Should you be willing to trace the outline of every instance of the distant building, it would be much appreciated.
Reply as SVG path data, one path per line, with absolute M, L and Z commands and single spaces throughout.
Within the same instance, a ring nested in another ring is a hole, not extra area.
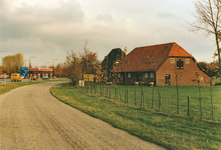
M 137 47 L 132 51 L 114 67 L 113 71 L 114 70 L 119 73 L 118 76 L 120 78 L 120 82 L 122 83 L 126 82 L 126 84 L 133 84 L 140 81 L 147 85 L 148 85 L 152 82 L 158 86 L 172 85 L 176 85 L 176 78 L 179 85 L 193 85 L 198 84 L 196 79 L 200 79 L 204 84 L 208 84 L 212 78 L 202 70 L 197 64 L 197 62 L 193 56 L 186 51 L 176 43 L 168 43 L 164 44 L 142 47 Z M 125 71 L 126 73 L 126 81 L 125 78 Z
M 125 57 L 125 53 L 119 48 L 114 48 L 116 49 L 112 49 L 110 53 L 106 56 L 105 57 L 103 61 L 102 62 L 102 68 L 107 71 L 108 76 L 110 79 L 110 75 L 112 68 L 113 70 L 113 67 L 117 65 L 120 61 L 122 59 Z

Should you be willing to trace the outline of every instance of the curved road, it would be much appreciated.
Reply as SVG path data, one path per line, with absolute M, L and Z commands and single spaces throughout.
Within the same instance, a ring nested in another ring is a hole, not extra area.
M 55 82 L 53 83 L 45 83 L 21 87 L 0 96 L 0 149 L 3 150 L 79 150 L 83 149 L 94 150 L 110 149 L 117 150 L 136 150 L 140 149 L 151 150 L 158 150 L 165 149 L 154 144 L 144 141 L 121 130 L 117 129 L 106 123 L 98 119 L 89 116 L 59 101 L 50 94 L 50 88 L 59 82 Z

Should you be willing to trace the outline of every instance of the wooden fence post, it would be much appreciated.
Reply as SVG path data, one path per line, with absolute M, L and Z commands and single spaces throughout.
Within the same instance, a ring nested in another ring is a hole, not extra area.
M 97 96 L 96 88 L 96 84 L 95 87 L 95 96 Z
M 116 86 L 115 88 L 115 101 L 116 99 Z
M 127 104 L 128 102 L 128 88 L 127 90 Z
M 91 81 L 91 86 L 90 93 L 92 93 L 92 85 L 93 83 Z
M 169 84 L 168 87 L 168 113 L 170 113 L 170 95 Z
M 159 95 L 159 113 L 161 110 L 161 101 L 162 93 L 157 94 Z
M 204 118 L 203 117 L 202 110 L 202 103 L 201 92 L 201 88 L 199 84 L 199 95 L 200 109 L 201 115 L 200 119 Z
M 107 93 L 106 91 L 106 97 L 108 98 L 109 86 L 107 86 L 107 91 L 106 89 Z
M 188 116 L 190 116 L 190 96 L 187 97 L 188 103 Z
M 134 86 L 135 96 L 135 107 L 137 105 L 136 96 L 136 86 Z
M 109 99 L 111 99 L 111 86 L 110 84 L 109 95 Z
M 103 95 L 101 95 L 105 97 L 105 92 L 104 81 L 103 84 Z
M 100 96 L 102 96 L 102 92 L 101 81 L 100 82 Z
M 212 108 L 212 119 L 214 122 L 214 108 L 213 104 L 212 91 L 212 79 L 210 82 L 210 95 Z
M 119 90 L 120 100 L 121 102 L 121 90 L 120 86 L 122 85 L 119 85 Z
M 117 91 L 118 87 L 116 85 L 116 100 L 118 100 L 118 89 Z
M 151 86 L 153 86 L 152 89 L 152 104 L 151 108 L 153 109 L 153 105 L 154 97 L 154 85 Z
M 143 107 L 145 107 L 144 95 L 144 92 L 143 95 Z

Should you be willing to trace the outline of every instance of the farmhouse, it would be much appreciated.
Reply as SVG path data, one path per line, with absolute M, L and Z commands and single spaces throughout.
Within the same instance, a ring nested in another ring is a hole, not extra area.
M 172 85 L 176 85 L 177 82 L 180 85 L 194 85 L 198 84 L 198 81 L 205 84 L 209 84 L 211 79 L 209 75 L 204 72 L 197 64 L 197 62 L 193 56 L 186 51 L 175 42 L 174 43 L 170 43 L 136 48 L 132 51 L 113 68 L 113 72 L 118 72 L 118 76 L 120 80 L 120 83 L 133 84 L 136 82 L 141 82 L 147 85 L 153 83 L 158 86 Z M 126 74 L 126 79 L 125 77 Z

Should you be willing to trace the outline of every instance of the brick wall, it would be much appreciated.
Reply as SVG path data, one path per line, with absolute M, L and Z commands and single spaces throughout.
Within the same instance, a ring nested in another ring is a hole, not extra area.
M 174 59 L 174 63 L 171 63 L 171 58 L 168 58 L 160 67 L 157 71 L 156 74 L 157 78 L 156 79 L 156 84 L 159 86 L 165 86 L 165 75 L 169 74 L 170 76 L 170 84 L 172 85 L 176 85 L 176 73 L 177 61 L 178 59 L 182 59 L 183 61 L 183 69 L 177 69 L 178 83 L 180 85 L 195 85 L 199 84 L 195 81 L 192 81 L 197 78 L 196 73 L 197 72 L 199 73 L 202 78 L 204 82 L 204 84 L 209 84 L 211 78 L 197 67 L 197 62 L 195 61 L 191 58 L 172 58 Z M 190 60 L 188 64 L 188 60 L 186 63 L 186 59 Z

